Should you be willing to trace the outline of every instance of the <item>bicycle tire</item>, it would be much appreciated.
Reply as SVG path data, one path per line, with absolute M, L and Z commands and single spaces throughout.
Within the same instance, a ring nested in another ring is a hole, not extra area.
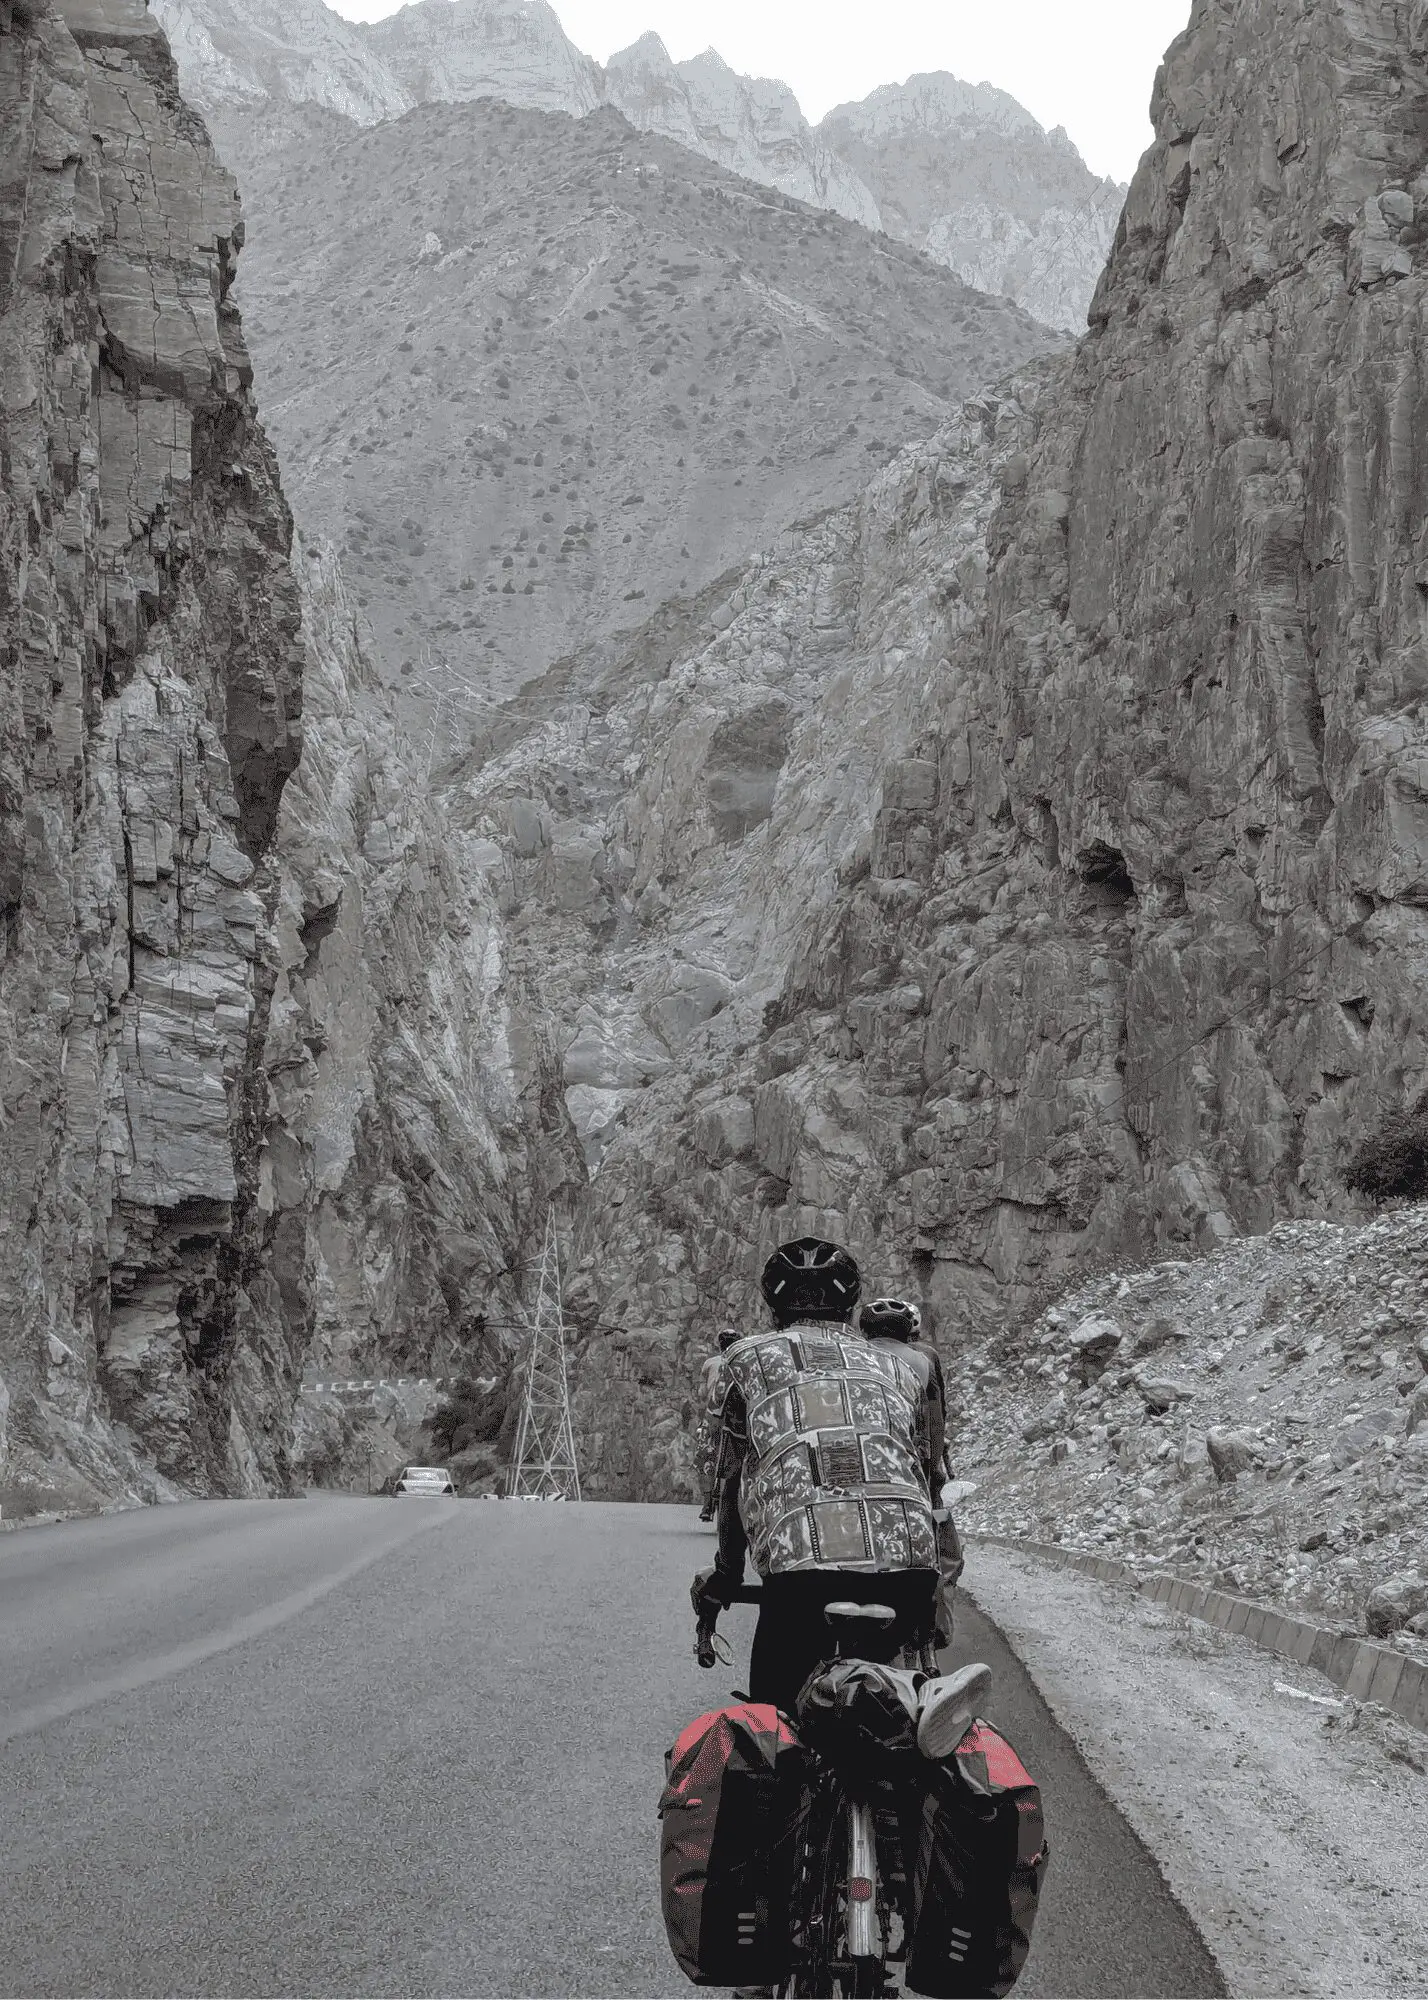
M 794 1963 L 788 1980 L 779 1989 L 781 2000 L 881 2000 L 887 1989 L 887 1959 L 851 1959 L 848 1953 L 843 1895 L 847 1873 L 845 1844 L 847 1801 L 840 1785 L 827 1779 L 817 1787 L 811 1800 L 795 1923 L 796 1946 Z
M 793 1922 L 794 1954 L 789 1977 L 780 1988 L 781 2000 L 835 2000 L 831 1965 L 834 1940 L 832 1919 L 836 1906 L 838 1821 L 836 1788 L 816 1782 L 807 1799 Z

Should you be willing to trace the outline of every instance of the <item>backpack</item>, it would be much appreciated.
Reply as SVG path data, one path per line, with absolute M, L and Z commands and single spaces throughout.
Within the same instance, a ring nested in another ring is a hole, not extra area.
M 790 1722 L 774 1706 L 743 1703 L 703 1715 L 685 1728 L 666 1757 L 667 1780 L 660 1802 L 662 1907 L 671 1950 L 686 1976 L 697 1985 L 777 1985 L 786 1974 L 790 1958 L 790 1922 L 799 1816 L 808 1759 Z
M 912 1897 L 906 1972 L 907 1987 L 934 2000 L 970 2000 L 970 1996 L 1004 1996 L 1012 1990 L 1026 1961 L 1047 1854 L 1039 1789 L 1008 1742 L 986 1722 L 975 1721 L 950 1757 L 930 1768 L 914 1843 L 906 1857 Z

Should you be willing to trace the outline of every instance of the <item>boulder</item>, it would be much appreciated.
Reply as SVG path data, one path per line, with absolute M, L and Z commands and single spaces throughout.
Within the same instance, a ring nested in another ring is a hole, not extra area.
M 1428 1609 L 1428 1578 L 1415 1572 L 1395 1575 L 1376 1587 L 1370 1594 L 1365 1607 L 1365 1625 L 1370 1637 L 1386 1638 L 1404 1629 L 1410 1622 Z
M 1412 1436 L 1421 1429 L 1428 1429 L 1428 1377 L 1415 1390 L 1407 1417 L 1407 1435 Z
M 1062 1394 L 1044 1408 L 1023 1427 L 1021 1435 L 1026 1443 L 1038 1443 L 1050 1437 L 1065 1423 L 1067 1411 L 1066 1399 Z
M 751 1152 L 754 1139 L 754 1114 L 752 1104 L 743 1096 L 728 1096 L 706 1107 L 699 1113 L 695 1123 L 695 1147 L 710 1166 L 717 1167 Z
M 1153 1319 L 1137 1332 L 1131 1344 L 1133 1353 L 1137 1356 L 1145 1356 L 1155 1352 L 1174 1342 L 1181 1341 L 1187 1337 L 1184 1329 L 1168 1317 L 1161 1315 Z
M 1137 1372 L 1133 1377 L 1134 1384 L 1150 1412 L 1159 1415 L 1167 1414 L 1178 1402 L 1193 1396 L 1195 1392 L 1187 1385 L 1165 1375 Z
M 1083 1381 L 1090 1382 L 1100 1375 L 1120 1349 L 1124 1338 L 1123 1330 L 1114 1319 L 1097 1315 L 1082 1321 L 1070 1334 L 1069 1343 L 1072 1364 L 1079 1372 Z
M 1257 1467 L 1264 1455 L 1264 1448 L 1250 1432 L 1215 1428 L 1208 1433 L 1206 1442 L 1209 1459 L 1216 1478 L 1221 1483 L 1233 1482 L 1241 1473 Z

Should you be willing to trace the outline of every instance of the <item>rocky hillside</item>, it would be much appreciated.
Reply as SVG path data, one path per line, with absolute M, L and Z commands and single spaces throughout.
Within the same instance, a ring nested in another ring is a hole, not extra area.
M 977 381 L 1055 343 L 1017 308 L 970 291 L 949 273 L 844 221 L 754 188 L 667 141 L 636 136 L 610 111 L 579 121 L 488 103 L 426 106 L 399 121 L 360 130 L 309 107 L 246 123 L 248 240 L 240 289 L 273 429 L 299 520 L 337 542 L 390 668 L 449 698 L 440 724 L 470 726 L 484 696 L 506 694 L 572 648 L 638 623 L 669 594 L 696 592 L 803 514 L 843 502 L 905 442 L 932 432 Z
M 262 1057 L 275 979 L 267 942 L 279 890 L 273 847 L 283 788 L 300 752 L 303 663 L 288 514 L 250 393 L 252 371 L 229 293 L 240 224 L 234 186 L 177 94 L 167 46 L 139 0 L 32 0 L 0 9 L 0 837 L 4 930 L 0 977 L 0 1080 L 6 1136 L 0 1217 L 0 1502 L 8 1512 L 173 1489 L 254 1490 L 287 1480 L 285 1441 L 297 1356 L 264 1271 L 269 1226 L 260 1165 L 269 1102 Z
M 881 1283 L 913 1286 L 949 1345 L 1019 1320 L 1086 1270 L 1204 1252 L 1280 1220 L 1342 1212 L 1345 1161 L 1423 1088 L 1424 655 L 1416 585 L 1421 429 L 1414 414 L 1424 164 L 1416 119 L 1428 78 L 1428 27 L 1401 46 L 1362 14 L 1302 17 L 1276 0 L 1205 3 L 1170 53 L 1155 94 L 1156 131 L 1079 352 L 1008 385 L 935 443 L 890 465 L 859 507 L 772 545 L 703 600 L 671 608 L 621 651 L 571 665 L 491 732 L 461 808 L 498 846 L 544 1005 L 564 1015 L 567 1098 L 597 1173 L 582 1209 L 581 1248 L 640 1389 L 611 1390 L 592 1434 L 616 1456 L 649 1434 L 651 1410 L 680 1411 L 693 1339 L 748 1306 L 758 1257 L 774 1239 L 812 1227 L 848 1234 Z
M 1048 133 L 1009 95 L 984 84 L 971 87 L 945 72 L 882 87 L 862 101 L 837 107 L 818 126 L 818 135 L 876 199 L 883 229 L 949 267 L 977 289 L 1013 297 L 1043 323 L 1079 333 L 1084 330 L 1091 295 L 1105 265 L 1125 198 L 1125 187 L 1093 175 L 1062 128 Z
M 1234 1242 L 1199 1262 L 1181 1260 L 1096 1280 L 1008 1338 L 987 1339 L 960 1352 L 949 1385 L 960 1410 L 952 1441 L 960 1472 L 978 1485 L 963 1514 L 967 1525 L 1112 1555 L 1356 1627 L 1428 1658 L 1428 1559 L 1422 1531 L 1428 1499 L 1428 1208 L 1388 1213 L 1366 1229 L 1319 1222 L 1278 1223 L 1266 1236 Z
M 739 76 L 714 50 L 675 64 L 658 36 L 648 32 L 602 68 L 571 44 L 547 0 L 417 0 L 373 25 L 349 23 L 316 0 L 280 10 L 269 0 L 152 0 L 176 47 L 188 95 L 218 127 L 247 194 L 250 151 L 262 138 L 241 116 L 257 105 L 316 104 L 364 124 L 399 115 L 414 104 L 498 99 L 521 108 L 585 117 L 602 106 L 618 111 L 635 129 L 666 138 L 738 175 L 920 249 L 980 290 L 1011 297 L 1047 325 L 1079 333 L 1113 235 L 1125 189 L 1091 174 L 1063 131 L 1049 134 L 1007 94 L 941 73 L 883 86 L 862 103 L 843 106 L 811 129 L 789 87 L 775 80 Z

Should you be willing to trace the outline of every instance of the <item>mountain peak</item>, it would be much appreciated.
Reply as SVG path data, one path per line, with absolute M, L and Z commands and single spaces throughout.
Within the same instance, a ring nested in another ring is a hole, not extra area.
M 676 67 L 661 37 L 651 29 L 638 37 L 636 41 L 611 56 L 605 67 L 607 76 L 611 71 L 640 68 L 654 69 L 673 75 Z
M 972 127 L 1042 135 L 1044 130 L 1028 110 L 1006 92 L 988 83 L 970 84 L 946 71 L 911 74 L 904 83 L 880 86 L 860 102 L 837 105 L 822 122 L 824 127 L 845 126 L 869 139 L 911 129 L 942 133 Z
M 396 14 L 362 29 L 368 43 L 417 101 L 464 101 L 489 95 L 522 107 L 584 116 L 601 102 L 600 73 L 595 63 L 568 40 L 548 0 L 413 0 Z

